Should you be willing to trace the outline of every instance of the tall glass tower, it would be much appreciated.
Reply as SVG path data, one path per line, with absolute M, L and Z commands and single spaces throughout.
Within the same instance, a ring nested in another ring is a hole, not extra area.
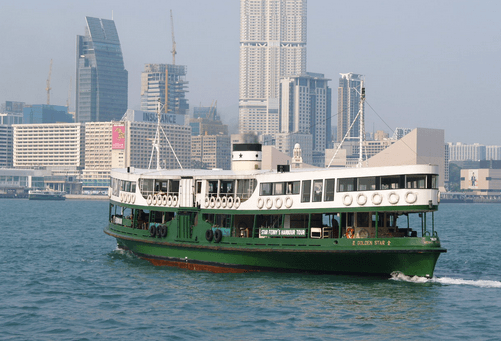
M 241 0 L 240 17 L 240 60 L 239 103 L 239 127 L 240 133 L 274 134 L 279 132 L 279 121 L 278 104 L 280 81 L 282 77 L 294 76 L 304 74 L 306 70 L 306 28 L 307 0 Z
M 92 122 L 118 120 L 123 116 L 127 109 L 128 81 L 128 73 L 125 69 L 118 34 L 113 20 L 86 17 L 86 30 L 84 36 L 77 36 L 76 81 L 76 122 Z
M 350 126 L 353 122 L 359 111 L 361 87 L 364 76 L 359 74 L 350 73 L 340 74 L 338 93 L 338 115 L 337 138 L 338 142 L 341 142 L 344 137 L 347 133 Z M 359 119 L 354 124 L 347 137 L 347 141 L 359 139 Z

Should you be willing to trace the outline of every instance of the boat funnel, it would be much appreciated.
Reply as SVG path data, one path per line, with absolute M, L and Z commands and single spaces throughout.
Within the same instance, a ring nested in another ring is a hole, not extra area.
M 238 171 L 241 170 L 260 170 L 262 163 L 262 145 L 257 143 L 246 143 L 242 144 L 234 144 L 232 154 L 232 170 Z

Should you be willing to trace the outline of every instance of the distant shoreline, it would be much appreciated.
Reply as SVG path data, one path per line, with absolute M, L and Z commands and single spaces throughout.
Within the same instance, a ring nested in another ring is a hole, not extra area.
M 109 200 L 109 197 L 106 195 L 94 195 L 74 194 L 66 194 L 66 199 L 71 200 Z

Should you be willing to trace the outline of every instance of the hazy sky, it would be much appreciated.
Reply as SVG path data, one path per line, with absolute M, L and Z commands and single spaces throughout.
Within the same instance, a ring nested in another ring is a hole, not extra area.
M 365 75 L 367 92 L 366 129 L 392 131 L 397 127 L 419 127 L 445 129 L 446 142 L 479 143 L 489 145 L 501 145 L 501 67 L 501 45 L 500 1 L 426 0 L 415 1 L 393 0 L 364 0 L 354 1 L 308 0 L 307 71 L 325 73 L 333 90 L 333 115 L 337 110 L 337 90 L 339 73 L 355 72 Z M 125 66 L 129 74 L 129 108 L 140 109 L 140 75 L 146 63 L 171 63 L 171 34 L 169 9 L 173 10 L 177 50 L 176 63 L 188 66 L 189 98 L 190 106 L 209 105 L 217 99 L 219 112 L 229 126 L 236 126 L 238 117 L 239 14 L 240 0 L 187 0 L 137 1 L 0 0 L 0 103 L 9 100 L 38 104 L 46 103 L 46 83 L 51 58 L 53 62 L 51 86 L 51 104 L 65 105 L 72 78 L 71 109 L 75 106 L 75 85 L 76 36 L 84 34 L 86 16 L 114 19 L 121 43 Z

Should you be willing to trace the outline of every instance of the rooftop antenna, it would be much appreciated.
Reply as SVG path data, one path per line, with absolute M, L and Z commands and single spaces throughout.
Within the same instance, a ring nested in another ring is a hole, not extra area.
M 172 57 L 173 61 L 172 64 L 175 65 L 175 55 L 177 54 L 176 49 L 176 44 L 175 40 L 174 31 L 173 17 L 172 10 L 170 10 L 171 27 L 172 39 Z
M 50 89 L 51 91 L 50 82 L 51 78 L 52 66 L 53 61 L 51 58 L 50 65 L 49 74 L 46 82 L 47 100 L 47 105 L 50 105 Z
M 152 151 L 149 164 L 148 169 L 151 169 L 152 162 L 153 158 L 153 154 L 156 150 L 156 164 L 157 162 L 156 169 L 161 171 L 160 160 L 160 131 L 162 132 L 165 138 L 179 165 L 180 169 L 184 169 L 183 168 L 166 134 L 161 125 L 161 117 L 162 113 L 161 102 L 158 98 L 157 109 L 157 126 L 155 138 L 152 144 Z

